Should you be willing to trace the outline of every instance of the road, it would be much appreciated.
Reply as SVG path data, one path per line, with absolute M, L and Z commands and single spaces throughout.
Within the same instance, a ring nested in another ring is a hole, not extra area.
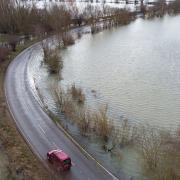
M 113 175 L 101 167 L 93 160 L 84 155 L 76 145 L 58 128 L 43 110 L 38 103 L 34 97 L 28 79 L 27 71 L 28 63 L 32 56 L 33 50 L 38 48 L 38 44 L 37 44 L 25 50 L 15 58 L 9 66 L 6 74 L 5 83 L 5 91 L 7 103 L 10 111 L 16 124 L 18 129 L 21 133 L 27 142 L 30 146 L 32 150 L 42 161 L 47 167 L 48 165 L 46 155 L 49 150 L 56 148 L 60 148 L 66 152 L 72 159 L 73 165 L 69 172 L 64 172 L 58 173 L 58 179 L 69 180 L 107 180 L 116 179 Z

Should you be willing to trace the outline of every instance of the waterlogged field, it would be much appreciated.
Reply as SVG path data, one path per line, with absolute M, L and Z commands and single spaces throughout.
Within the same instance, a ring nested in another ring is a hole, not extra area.
M 180 29 L 180 16 L 172 17 L 167 16 L 161 19 L 148 20 L 138 19 L 129 25 L 114 29 L 101 32 L 94 35 L 83 35 L 81 39 L 76 40 L 76 44 L 61 51 L 61 56 L 63 60 L 63 67 L 61 75 L 62 81 L 54 75 L 49 75 L 45 66 L 42 65 L 42 52 L 37 49 L 32 53 L 32 61 L 30 62 L 29 71 L 32 86 L 35 83 L 42 101 L 54 113 L 58 114 L 57 107 L 55 101 L 53 86 L 59 81 L 60 86 L 66 88 L 74 84 L 82 88 L 86 98 L 86 104 L 95 110 L 102 105 L 108 105 L 108 115 L 118 130 L 122 124 L 122 119 L 128 119 L 129 123 L 137 126 L 149 124 L 160 129 L 167 129 L 173 131 L 180 125 L 180 113 L 179 109 L 180 105 L 180 75 L 179 71 L 180 67 L 180 32 L 176 30 Z M 102 144 L 96 139 L 85 139 L 81 137 L 76 126 L 70 123 L 64 122 L 68 127 L 69 132 L 94 156 L 106 167 L 120 178 L 125 179 L 133 178 L 136 179 L 146 179 L 143 175 L 140 165 L 141 159 L 138 154 L 133 148 L 129 147 L 122 148 L 119 155 L 113 156 L 100 148 Z

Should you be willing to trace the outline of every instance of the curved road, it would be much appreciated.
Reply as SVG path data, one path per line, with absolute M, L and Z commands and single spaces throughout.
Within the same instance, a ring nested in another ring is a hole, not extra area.
M 28 76 L 27 71 L 28 61 L 30 60 L 34 50 L 40 47 L 37 43 L 31 47 L 25 50 L 15 58 L 8 68 L 6 75 L 5 82 L 5 89 L 6 99 L 11 113 L 14 119 L 19 130 L 25 139 L 31 147 L 34 153 L 38 155 L 41 160 L 48 166 L 48 163 L 46 159 L 46 152 L 54 148 L 60 148 L 69 154 L 72 159 L 73 165 L 70 171 L 62 173 L 58 173 L 58 179 L 69 180 L 106 180 L 117 179 L 110 173 L 104 169 L 97 165 L 97 163 L 90 158 L 87 158 L 67 136 L 59 129 L 42 109 L 39 104 L 35 99 L 28 80 Z

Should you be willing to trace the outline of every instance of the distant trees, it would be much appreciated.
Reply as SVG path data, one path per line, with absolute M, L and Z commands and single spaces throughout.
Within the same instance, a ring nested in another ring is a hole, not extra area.
M 114 8 L 107 6 L 103 6 L 101 7 L 89 5 L 85 7 L 82 13 L 82 19 L 87 22 L 87 24 L 91 26 L 91 32 L 94 33 L 98 32 L 103 29 L 110 28 L 114 26 L 123 25 L 130 23 L 131 21 L 135 19 L 135 14 L 132 13 L 125 9 L 115 8 Z
M 16 31 L 14 30 L 17 29 L 17 24 L 15 23 L 17 23 L 15 19 L 16 14 L 14 10 L 14 3 L 10 0 L 1 0 L 0 3 L 0 16 L 1 18 L 0 23 L 0 27 L 1 33 L 4 33 Z
M 34 34 L 35 35 L 45 35 L 51 33 L 52 31 L 58 33 L 68 29 L 71 23 L 71 16 L 69 10 L 68 10 L 63 6 L 59 6 L 55 5 L 49 8 L 45 7 L 43 9 L 39 9 L 34 5 L 31 7 L 28 6 L 23 4 L 20 4 L 18 0 L 1 0 L 0 3 L 0 33 L 17 34 L 30 35 Z
M 92 26 L 93 28 L 97 29 L 96 25 L 97 26 L 102 23 L 106 24 L 105 27 L 110 27 L 114 25 L 128 24 L 132 20 L 134 19 L 134 15 L 126 10 L 124 9 L 112 8 L 105 6 L 101 8 L 97 6 L 87 5 L 80 13 L 77 7 L 73 3 L 72 7 L 67 7 L 64 5 L 57 5 L 57 4 L 47 7 L 46 5 L 43 9 L 38 9 L 35 5 L 29 6 L 25 4 L 20 4 L 18 0 L 0 0 L 0 33 L 15 34 L 28 36 L 33 35 L 42 38 L 47 35 L 53 33 L 57 34 L 60 37 L 63 37 L 64 44 L 73 44 L 73 38 L 67 33 L 72 26 L 79 26 L 83 24 L 87 24 Z M 61 41 L 62 39 L 58 39 Z
M 180 2 L 179 0 L 175 0 L 167 4 L 166 0 L 157 0 L 153 6 L 148 8 L 146 8 L 146 13 L 145 13 L 147 18 L 159 17 L 163 17 L 166 14 L 172 14 L 170 15 L 180 13 Z
M 71 22 L 71 15 L 69 11 L 64 6 L 52 5 L 54 6 L 50 7 L 49 11 L 50 17 L 50 25 L 54 31 L 54 32 L 62 34 L 65 30 L 67 32 L 69 29 Z
M 162 17 L 167 11 L 167 7 L 166 0 L 157 0 L 156 4 L 151 8 L 148 10 L 152 11 L 153 15 L 158 17 Z
M 94 27 L 100 22 L 104 22 L 110 26 L 120 24 L 127 24 L 135 18 L 135 14 L 131 13 L 125 9 L 121 9 L 104 6 L 101 7 L 97 6 L 88 5 L 80 12 L 76 6 L 72 3 L 71 7 L 67 7 L 64 5 L 54 5 L 47 7 L 46 5 L 43 9 L 38 9 L 35 5 L 29 6 L 20 2 L 19 0 L 0 0 L 0 33 L 17 34 L 30 35 L 34 35 L 42 37 L 48 34 L 54 33 L 62 35 L 64 31 L 67 32 L 72 25 L 81 25 L 86 23 L 91 25 Z M 155 5 L 147 9 L 147 13 L 143 5 L 143 0 L 141 0 L 143 8 L 143 12 L 147 14 L 147 16 L 151 17 L 158 16 L 163 16 L 166 12 L 176 13 L 180 13 L 180 1 L 176 0 L 172 3 L 166 4 L 165 0 L 158 0 Z
M 178 0 L 173 1 L 175 2 L 170 3 L 169 7 L 171 11 L 171 12 L 175 14 L 180 13 L 180 1 Z

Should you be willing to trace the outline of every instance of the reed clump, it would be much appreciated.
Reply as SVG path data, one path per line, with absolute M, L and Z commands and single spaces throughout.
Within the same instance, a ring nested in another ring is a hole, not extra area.
M 95 119 L 94 128 L 96 133 L 104 142 L 108 142 L 110 138 L 112 133 L 113 127 L 112 121 L 108 118 L 107 113 L 107 106 L 100 108 L 95 114 Z
M 64 32 L 62 36 L 62 38 L 63 46 L 66 47 L 74 44 L 75 42 L 75 41 L 71 33 L 67 32 Z
M 149 176 L 153 179 L 157 180 L 166 179 L 180 179 L 180 151 L 179 130 L 177 130 L 175 134 L 168 131 L 158 129 L 153 127 L 148 126 L 146 127 L 142 127 L 141 132 L 141 137 L 139 143 L 138 142 L 141 158 L 142 156 L 142 165 L 146 173 Z
M 50 46 L 47 42 L 43 42 L 42 45 L 43 52 L 44 56 L 44 63 L 47 67 L 48 70 L 50 74 L 56 74 L 60 72 L 60 71 L 63 67 L 63 63 L 62 59 L 60 55 L 60 52 L 58 48 L 50 48 Z
M 85 94 L 84 94 L 82 89 L 78 87 L 77 88 L 75 84 L 73 84 L 68 91 L 69 91 L 73 99 L 77 101 L 78 103 L 83 104 L 84 104 L 85 100 Z
M 75 84 L 73 84 L 66 92 L 60 88 L 56 88 L 55 92 L 56 100 L 57 98 L 57 103 L 60 108 L 61 113 L 62 112 L 69 118 L 76 123 L 82 135 L 85 136 L 92 134 L 94 134 L 99 137 L 106 142 L 108 141 L 111 135 L 113 127 L 110 123 L 111 122 L 108 118 L 107 113 L 107 107 L 103 107 L 99 108 L 96 112 L 94 111 L 90 111 L 85 105 L 85 96 L 81 88 L 77 88 Z

